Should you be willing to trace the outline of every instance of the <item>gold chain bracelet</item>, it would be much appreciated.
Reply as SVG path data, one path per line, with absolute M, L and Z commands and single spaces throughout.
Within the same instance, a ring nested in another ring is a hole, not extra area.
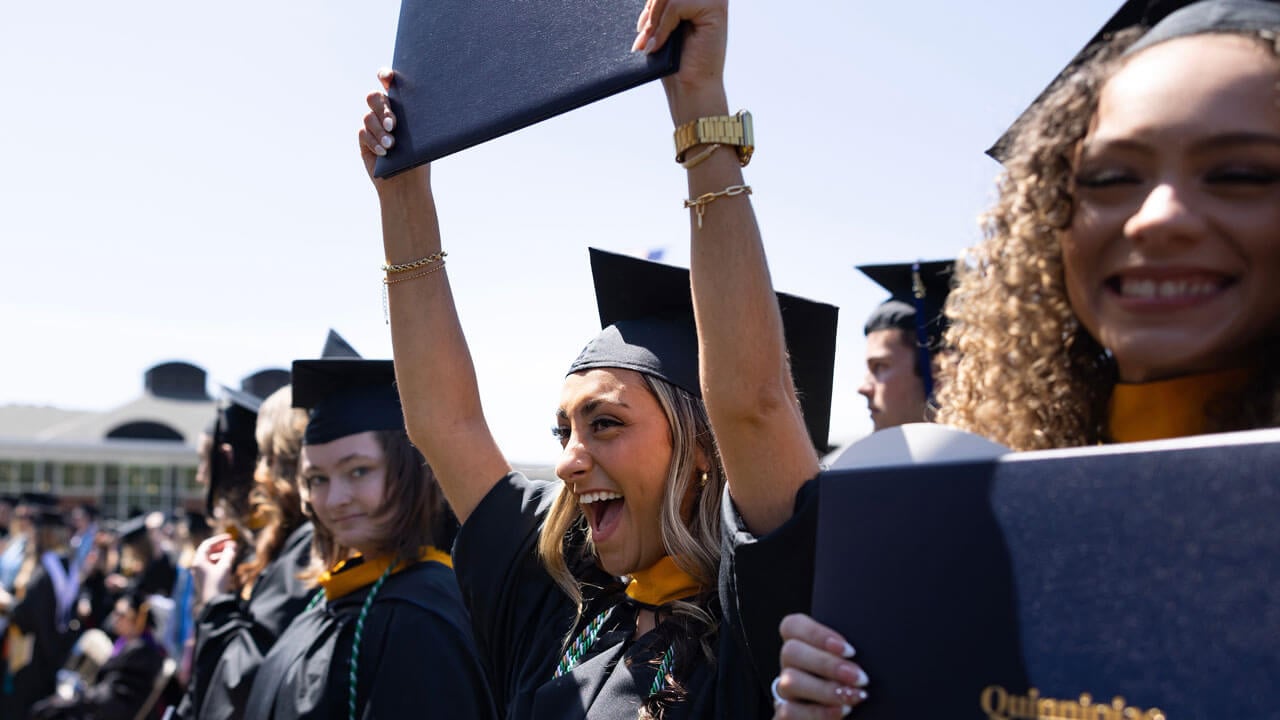
M 706 206 L 718 199 L 724 197 L 730 197 L 744 194 L 749 195 L 753 193 L 750 185 L 732 185 L 721 191 L 705 193 L 694 199 L 685 199 L 684 208 L 694 208 L 696 212 L 698 229 L 703 228 L 703 219 Z
M 384 264 L 381 268 L 382 271 L 388 273 L 396 273 L 405 272 L 420 268 L 441 261 L 447 256 L 447 252 L 442 250 L 422 258 L 407 263 L 397 264 Z

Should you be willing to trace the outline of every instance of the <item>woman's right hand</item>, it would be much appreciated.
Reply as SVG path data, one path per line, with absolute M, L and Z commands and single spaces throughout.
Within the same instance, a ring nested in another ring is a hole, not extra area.
M 429 178 L 429 163 L 403 172 L 392 178 L 374 178 L 374 166 L 377 158 L 385 155 L 395 144 L 394 132 L 397 124 L 397 119 L 391 109 L 387 93 L 394 81 L 394 71 L 383 67 L 377 75 L 381 88 L 369 94 L 366 99 L 370 111 L 364 115 L 359 135 L 361 154 L 367 172 L 376 189 L 381 193 L 387 188 L 427 182 Z
M 236 544 L 229 534 L 219 534 L 205 540 L 197 548 L 191 565 L 192 583 L 195 597 L 201 608 L 219 594 L 230 592 L 231 584 L 231 575 L 236 553 Z
M 848 714 L 854 706 L 866 699 L 867 674 L 857 665 L 849 660 L 854 654 L 854 648 L 839 634 L 805 614 L 793 614 L 785 617 L 778 628 L 784 641 L 780 655 L 781 671 L 773 684 L 776 720 L 838 718 Z

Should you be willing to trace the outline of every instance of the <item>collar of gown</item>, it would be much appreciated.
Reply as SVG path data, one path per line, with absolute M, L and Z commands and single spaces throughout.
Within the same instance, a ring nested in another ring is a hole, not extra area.
M 687 598 L 697 595 L 701 589 L 699 583 L 690 575 L 679 567 L 670 556 L 665 556 L 650 567 L 633 573 L 626 589 L 627 596 L 640 604 L 657 607 L 673 601 Z
M 318 583 L 324 589 L 326 601 L 335 600 L 373 583 L 386 571 L 392 560 L 390 555 L 370 558 L 357 555 L 349 559 L 341 561 L 319 576 Z M 431 546 L 420 547 L 418 562 L 437 562 L 452 569 L 452 561 L 450 555 Z M 403 564 L 393 568 L 392 574 L 399 573 L 413 564 Z
M 1112 442 L 1132 442 L 1190 436 L 1207 432 L 1211 404 L 1224 394 L 1241 390 L 1254 376 L 1256 368 L 1249 367 L 1202 374 L 1189 375 L 1166 380 L 1143 383 L 1119 383 L 1115 387 L 1110 401 L 1108 435 Z

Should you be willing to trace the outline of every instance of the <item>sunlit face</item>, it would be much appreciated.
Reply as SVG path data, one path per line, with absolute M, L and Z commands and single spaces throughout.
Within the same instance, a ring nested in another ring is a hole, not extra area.
M 331 532 L 336 542 L 365 554 L 373 554 L 387 544 L 386 531 L 379 515 L 385 495 L 387 466 L 385 453 L 373 432 L 364 432 L 339 438 L 329 442 L 303 446 L 301 456 L 301 473 L 317 521 Z
M 1280 72 L 1273 56 L 1242 37 L 1203 35 L 1163 42 L 1136 54 L 1102 88 L 1097 115 L 1076 159 L 1073 221 L 1062 242 L 1069 301 L 1084 327 L 1114 354 L 1122 381 L 1136 382 L 1245 365 L 1258 342 L 1275 334 L 1280 313 Z
M 638 372 L 620 369 L 592 369 L 568 375 L 563 386 L 556 427 L 563 449 L 555 471 L 576 497 L 588 522 L 592 539 L 602 568 L 616 577 L 649 567 L 665 555 L 660 528 L 660 514 L 672 452 L 671 428 L 659 403 Z
M 925 421 L 926 400 L 923 380 L 916 371 L 917 354 L 914 348 L 906 342 L 904 331 L 894 328 L 872 331 L 866 337 L 866 354 L 867 374 L 858 392 L 866 398 L 874 429 L 879 430 L 908 423 Z

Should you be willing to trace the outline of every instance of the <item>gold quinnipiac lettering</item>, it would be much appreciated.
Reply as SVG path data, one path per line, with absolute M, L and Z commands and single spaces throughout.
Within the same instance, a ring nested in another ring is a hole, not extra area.
M 1123 697 L 1115 696 L 1110 703 L 1103 704 L 1095 703 L 1092 694 L 1083 693 L 1075 700 L 1044 698 L 1036 688 L 1032 688 L 1024 695 L 1012 694 L 1001 686 L 992 685 L 983 689 L 979 697 L 980 707 L 990 720 L 1168 720 L 1164 712 L 1156 708 L 1145 709 L 1129 706 Z

